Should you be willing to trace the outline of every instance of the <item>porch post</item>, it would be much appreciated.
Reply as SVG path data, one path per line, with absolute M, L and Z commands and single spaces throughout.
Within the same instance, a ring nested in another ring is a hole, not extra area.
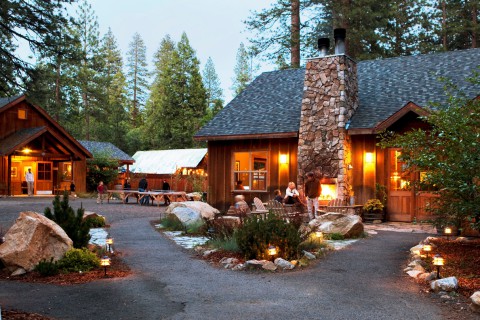
M 9 154 L 7 158 L 8 158 L 7 163 L 7 190 L 6 192 L 8 196 L 9 196 L 13 195 L 11 193 L 11 154 Z

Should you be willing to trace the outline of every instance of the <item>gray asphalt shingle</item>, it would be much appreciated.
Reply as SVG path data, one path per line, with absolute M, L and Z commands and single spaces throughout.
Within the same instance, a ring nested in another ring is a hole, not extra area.
M 134 159 L 127 154 L 116 146 L 109 142 L 100 142 L 94 141 L 78 140 L 79 143 L 91 153 L 94 154 L 105 153 L 110 156 L 112 159 L 124 161 L 134 161 Z

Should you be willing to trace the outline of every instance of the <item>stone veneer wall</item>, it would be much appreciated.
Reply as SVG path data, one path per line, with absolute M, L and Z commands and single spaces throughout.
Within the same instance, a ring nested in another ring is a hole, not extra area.
M 307 62 L 305 75 L 299 134 L 298 153 L 298 185 L 302 186 L 307 172 L 312 171 L 325 178 L 337 178 L 338 197 L 344 199 L 350 195 L 351 186 L 347 168 L 351 161 L 350 142 L 345 129 L 345 125 L 354 113 L 358 106 L 358 88 L 356 63 L 346 55 L 337 55 L 311 59 Z

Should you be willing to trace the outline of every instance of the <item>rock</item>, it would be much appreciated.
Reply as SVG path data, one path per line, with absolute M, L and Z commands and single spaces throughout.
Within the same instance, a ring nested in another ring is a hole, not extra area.
M 468 242 L 468 239 L 465 237 L 458 237 L 453 241 L 458 242 L 462 242 L 460 243 L 467 242 Z
M 203 224 L 204 222 L 199 212 L 196 211 L 190 208 L 184 207 L 175 207 L 171 212 L 170 214 L 172 214 L 176 216 L 183 224 L 187 226 L 199 224 Z
M 425 281 L 429 282 L 427 281 L 430 281 L 435 280 L 437 276 L 437 273 L 435 272 L 431 272 L 426 276 Z
M 309 227 L 325 233 L 338 233 L 342 234 L 345 238 L 358 237 L 363 233 L 364 229 L 362 221 L 360 216 L 329 212 L 314 219 L 309 223 Z
M 410 277 L 415 278 L 416 278 L 421 274 L 424 272 L 417 270 L 409 270 L 411 271 L 407 271 L 407 273 Z
M 446 278 L 437 280 L 431 282 L 431 289 L 435 291 L 435 292 L 444 291 L 449 292 L 458 289 L 458 280 L 454 277 L 450 277 Z
M 19 268 L 24 268 L 27 272 L 33 270 L 38 263 L 44 259 L 48 261 L 53 257 L 54 261 L 61 259 L 68 250 L 72 248 L 72 241 L 67 235 L 64 230 L 53 221 L 38 213 L 32 212 L 21 212 L 14 225 L 8 231 L 5 236 L 6 240 L 0 247 L 0 259 L 9 271 L 13 271 Z
M 475 312 L 480 313 L 480 291 L 477 291 L 473 293 L 471 297 L 470 295 L 470 299 L 472 303 L 470 306 L 470 309 Z
M 194 192 L 186 194 L 187 198 L 188 199 L 192 199 L 194 201 L 200 201 L 202 198 L 202 194 L 198 192 Z
M 427 280 L 427 277 L 431 274 L 429 273 L 422 273 L 417 276 L 417 280 L 421 281 L 422 282 L 427 282 L 430 280 Z
M 165 212 L 167 214 L 173 213 L 173 210 L 178 207 L 189 208 L 199 213 L 202 218 L 207 219 L 213 219 L 216 215 L 220 213 L 220 211 L 214 208 L 207 203 L 199 201 L 186 201 L 184 202 L 172 202 L 167 208 Z
M 240 271 L 245 270 L 246 266 L 245 264 L 238 264 L 231 269 L 235 271 Z
M 250 260 L 246 261 L 246 267 L 249 267 L 259 269 L 261 268 L 266 270 L 275 271 L 277 268 L 273 262 L 265 260 L 258 260 L 252 259 L 254 260 Z
M 403 270 L 406 271 L 420 271 L 422 273 L 426 272 L 425 271 L 424 267 L 420 264 L 422 263 L 418 261 L 412 261 L 408 266 L 408 267 Z
M 216 252 L 217 250 L 218 249 L 213 249 L 211 250 L 207 250 L 203 252 L 203 256 L 205 257 L 211 254 Z
M 295 265 L 288 261 L 282 258 L 276 258 L 274 262 L 275 265 L 280 268 L 284 270 L 290 270 L 295 268 Z
M 410 249 L 410 253 L 413 255 L 418 255 L 420 254 L 423 247 L 424 246 L 420 244 L 415 246 Z
M 229 258 L 225 257 L 223 258 L 219 261 L 220 263 L 221 264 L 225 266 L 226 265 L 234 265 L 238 264 L 239 260 L 236 258 Z
M 85 211 L 82 219 L 85 221 L 86 219 L 91 218 L 95 218 L 97 217 L 102 218 L 106 223 L 106 221 L 105 217 L 101 215 L 94 212 L 89 211 Z
M 22 275 L 27 273 L 27 271 L 26 270 L 22 268 L 20 268 L 16 269 L 13 273 L 12 271 L 11 276 L 17 276 Z
M 278 268 L 277 267 L 274 263 L 270 261 L 265 261 L 267 262 L 263 264 L 262 268 L 266 270 L 273 271 L 274 271 Z
M 309 252 L 304 250 L 303 253 L 305 257 L 309 260 L 313 260 L 316 259 L 316 256 L 313 254 Z

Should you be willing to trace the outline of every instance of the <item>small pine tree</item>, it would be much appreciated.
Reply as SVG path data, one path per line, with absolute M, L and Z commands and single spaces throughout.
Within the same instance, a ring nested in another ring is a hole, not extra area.
M 52 203 L 53 205 L 53 214 L 49 207 L 45 208 L 44 215 L 55 222 L 63 229 L 73 242 L 73 246 L 76 248 L 82 248 L 87 246 L 90 239 L 89 231 L 90 229 L 88 224 L 84 223 L 83 218 L 84 212 L 84 208 L 79 208 L 76 214 L 71 206 L 69 206 L 68 193 L 64 191 L 63 200 L 59 201 L 61 196 L 57 195 Z

